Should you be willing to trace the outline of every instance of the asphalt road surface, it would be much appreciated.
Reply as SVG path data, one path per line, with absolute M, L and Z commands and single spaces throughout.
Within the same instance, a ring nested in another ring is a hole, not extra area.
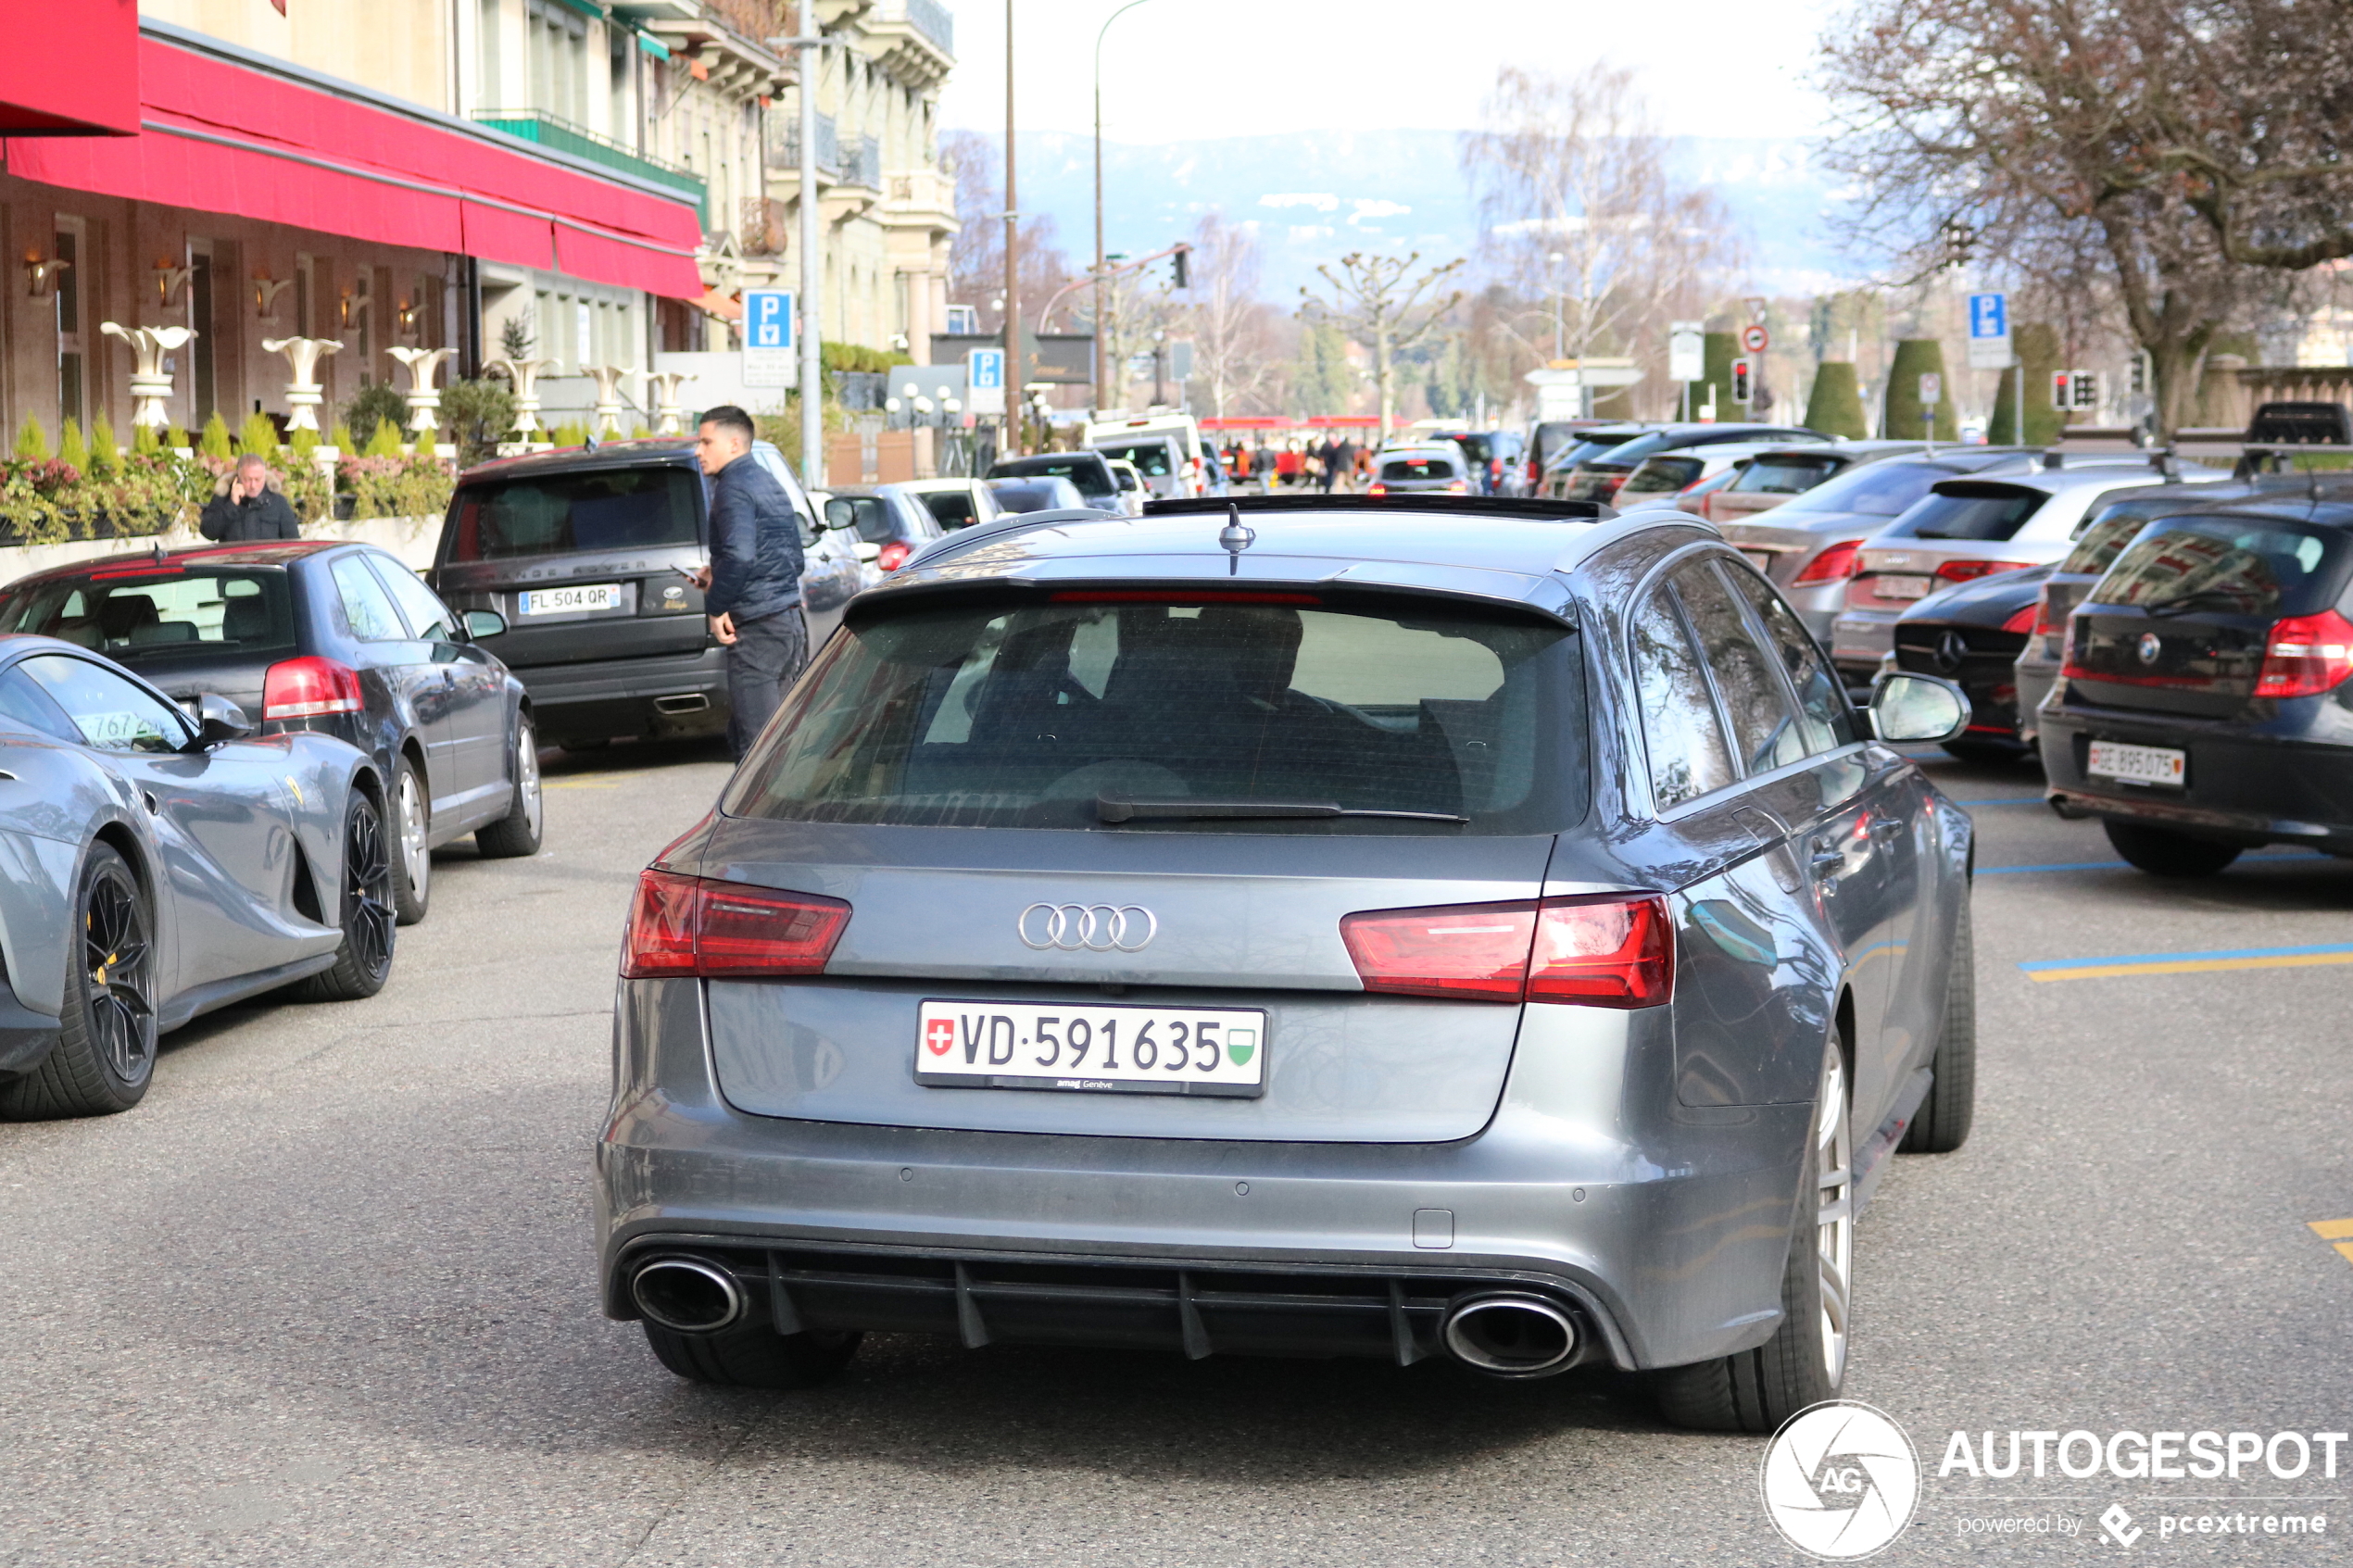
M 1686 1435 L 1659 1424 L 1633 1381 L 1602 1374 L 1507 1386 L 1428 1362 L 1411 1368 L 1018 1349 L 875 1337 L 837 1385 L 791 1396 L 712 1392 L 677 1381 L 594 1305 L 588 1148 L 607 1091 L 610 998 L 620 923 L 636 869 L 706 807 L 725 773 L 711 752 L 619 751 L 551 768 L 546 853 L 526 862 L 444 856 L 428 923 L 404 933 L 387 991 L 364 1004 L 245 1006 L 173 1036 L 144 1107 L 119 1118 L 0 1130 L 0 1563 L 507 1564 L 1495 1564 L 1790 1562 L 1758 1500 L 1762 1439 Z M 2353 1424 L 2353 1259 L 2313 1225 L 2353 1219 L 2351 968 L 2272 950 L 2353 943 L 2353 863 L 2272 854 L 2202 884 L 2164 884 L 2116 864 L 2096 825 L 2052 819 L 2031 770 L 1931 766 L 1978 820 L 1982 1071 L 1977 1134 L 1958 1155 L 1901 1158 L 1858 1227 L 1856 1336 L 1848 1388 L 1906 1428 L 1927 1469 L 1917 1522 L 1881 1561 L 2342 1561 L 2353 1530 L 2353 1445 L 2338 1474 L 2170 1482 L 1938 1476 L 1953 1431 L 2342 1431 Z M 2160 1536 L 2159 1514 L 2323 1512 L 2325 1537 Z M 1970 1521 L 2071 1519 L 2080 1534 L 1964 1534 Z M 2117 1503 L 2136 1545 L 2108 1545 L 2095 1519 Z

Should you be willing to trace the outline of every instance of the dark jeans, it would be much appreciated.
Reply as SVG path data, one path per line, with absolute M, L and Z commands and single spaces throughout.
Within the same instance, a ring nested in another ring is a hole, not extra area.
M 808 659 L 808 638 L 803 612 L 796 607 L 736 626 L 737 641 L 726 648 L 726 676 L 731 710 L 727 734 L 733 757 L 739 762 L 779 708 L 786 691 Z

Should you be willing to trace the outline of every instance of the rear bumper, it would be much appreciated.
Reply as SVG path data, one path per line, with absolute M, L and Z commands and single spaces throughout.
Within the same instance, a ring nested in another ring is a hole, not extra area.
M 2065 813 L 2128 819 L 2247 845 L 2297 843 L 2339 853 L 2353 851 L 2353 746 L 2320 744 L 2224 725 L 2161 721 L 2113 709 L 2087 709 L 2061 702 L 2047 706 L 2037 721 L 2050 801 Z M 2185 789 L 2137 786 L 2089 775 L 2085 766 L 2092 739 L 2178 748 L 2187 752 Z
M 1851 677 L 1858 676 L 1866 682 L 1878 671 L 1881 659 L 1893 650 L 1894 628 L 1898 617 L 1896 613 L 1842 608 L 1831 617 L 1830 648 L 1833 663 Z
M 962 1309 L 975 1302 L 986 1336 L 1049 1343 L 1163 1343 L 1189 1349 L 1188 1311 L 1229 1348 L 1412 1358 L 1445 1301 L 1482 1287 L 1529 1289 L 1573 1307 L 1614 1363 L 1629 1369 L 1698 1361 L 1760 1343 L 1780 1321 L 1779 1294 L 1811 1109 L 1804 1104 L 1698 1109 L 1676 1104 L 1668 1033 L 1604 1062 L 1527 1028 L 1494 1120 L 1477 1136 L 1447 1145 L 1265 1143 L 950 1131 L 753 1117 L 724 1103 L 709 1070 L 700 988 L 693 982 L 623 982 L 616 1019 L 617 1098 L 598 1147 L 600 1264 L 607 1313 L 635 1317 L 625 1281 L 636 1261 L 659 1250 L 721 1255 L 746 1278 L 799 1270 L 786 1290 L 821 1326 L 929 1329 L 974 1337 Z M 1147 1294 L 1124 1299 L 1080 1288 L 1090 1282 Z M 1304 1304 L 1268 1307 L 1265 1297 L 1306 1297 Z M 905 1276 L 895 1286 L 853 1277 L 877 1273 Z
M 538 732 L 552 745 L 564 738 L 595 739 L 631 734 L 684 735 L 717 733 L 724 728 L 728 711 L 724 648 L 715 645 L 693 654 L 515 668 L 529 695 Z

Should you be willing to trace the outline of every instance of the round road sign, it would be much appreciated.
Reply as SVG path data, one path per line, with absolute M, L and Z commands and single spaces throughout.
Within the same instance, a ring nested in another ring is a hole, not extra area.
M 1752 354 L 1763 352 L 1768 345 L 1769 338 L 1766 328 L 1760 324 L 1751 324 L 1742 330 L 1741 342 L 1743 349 Z

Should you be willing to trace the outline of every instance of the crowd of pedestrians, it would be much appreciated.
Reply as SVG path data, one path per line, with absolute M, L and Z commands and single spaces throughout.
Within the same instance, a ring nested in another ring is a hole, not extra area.
M 1267 493 L 1311 489 L 1325 493 L 1360 490 L 1370 479 L 1372 446 L 1338 434 L 1328 434 L 1319 441 L 1290 440 L 1272 447 L 1262 438 L 1252 444 L 1238 438 L 1228 441 L 1222 455 L 1230 478 L 1259 484 Z

